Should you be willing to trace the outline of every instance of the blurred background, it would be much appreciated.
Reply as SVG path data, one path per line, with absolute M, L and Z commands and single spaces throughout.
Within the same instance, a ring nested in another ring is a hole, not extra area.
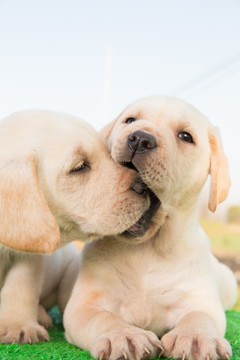
M 232 267 L 240 282 L 240 91 L 240 0 L 204 0 L 200 1 L 182 0 L 130 0 L 113 1 L 107 0 L 34 0 L 0 0 L 0 119 L 15 111 L 32 108 L 48 109 L 67 112 L 81 117 L 99 129 L 118 114 L 127 104 L 138 98 L 154 94 L 165 94 L 180 97 L 194 105 L 210 119 L 212 123 L 220 128 L 224 146 L 230 164 L 232 187 L 227 201 L 218 208 L 216 214 L 212 215 L 206 209 L 206 191 L 204 191 L 200 211 L 201 222 L 211 239 L 214 252 Z

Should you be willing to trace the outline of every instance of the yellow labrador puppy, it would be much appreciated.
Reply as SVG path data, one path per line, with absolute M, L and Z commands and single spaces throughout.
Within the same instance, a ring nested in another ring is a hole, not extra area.
M 52 323 L 41 304 L 48 308 L 54 304 L 58 295 L 61 310 L 63 310 L 78 268 L 76 253 L 72 244 L 49 256 L 40 254 L 50 253 L 73 240 L 90 241 L 109 234 L 120 234 L 134 225 L 148 208 L 150 203 L 148 196 L 135 171 L 124 168 L 114 163 L 107 152 L 106 146 L 94 129 L 79 119 L 69 115 L 45 111 L 28 111 L 14 114 L 0 123 L 0 141 L 1 145 L 0 162 L 0 244 L 0 343 L 35 343 L 48 339 L 48 334 L 43 326 L 47 327 Z
M 227 196 L 230 184 L 227 161 L 224 155 L 218 133 L 198 110 L 182 101 L 174 98 L 157 96 L 143 99 L 127 107 L 114 122 L 103 130 L 112 158 L 117 162 L 137 170 L 144 182 L 152 191 L 150 210 L 155 209 L 148 219 L 149 229 L 139 237 L 141 222 L 132 227 L 122 242 L 112 237 L 86 245 L 82 257 L 80 273 L 64 315 L 67 339 L 77 346 L 90 350 L 95 358 L 115 360 L 119 358 L 132 359 L 155 358 L 158 345 L 155 334 L 161 338 L 162 352 L 165 356 L 185 360 L 204 360 L 229 359 L 231 355 L 231 347 L 224 337 L 226 323 L 224 310 L 232 306 L 237 299 L 236 282 L 231 271 L 212 256 L 208 239 L 197 222 L 197 207 L 199 194 L 209 174 L 211 175 L 211 185 L 209 201 L 209 208 L 213 211 Z

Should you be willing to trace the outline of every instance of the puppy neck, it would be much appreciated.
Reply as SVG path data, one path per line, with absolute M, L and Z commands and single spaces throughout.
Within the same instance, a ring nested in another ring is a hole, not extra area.
M 180 208 L 182 207 L 175 208 L 174 206 L 165 207 L 166 217 L 164 223 L 150 240 L 151 246 L 153 246 L 158 254 L 164 257 L 169 256 L 175 253 L 182 247 L 194 246 L 194 239 L 189 234 L 194 229 L 199 228 L 198 219 L 198 215 L 197 206 L 190 208 L 192 209 Z

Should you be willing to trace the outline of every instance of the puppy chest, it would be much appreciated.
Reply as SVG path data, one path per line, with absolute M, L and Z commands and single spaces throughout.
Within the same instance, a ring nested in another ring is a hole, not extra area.
M 119 309 L 119 315 L 128 323 L 144 329 L 155 331 L 157 333 L 162 333 L 168 326 L 168 315 L 171 308 L 175 306 L 176 303 L 181 295 L 178 291 L 164 287 L 163 289 L 160 284 L 154 287 L 149 283 L 145 286 L 141 286 L 133 288 L 124 289 L 122 293 Z
M 133 294 L 129 295 L 122 301 L 119 309 L 120 317 L 124 319 L 128 323 L 139 327 L 145 329 L 147 329 L 151 327 L 153 316 L 152 311 L 154 306 L 150 299 L 140 292 Z

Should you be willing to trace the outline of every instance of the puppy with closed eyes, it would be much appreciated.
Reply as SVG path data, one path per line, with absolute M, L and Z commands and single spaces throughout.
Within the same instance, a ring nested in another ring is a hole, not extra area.
M 218 204 L 226 199 L 229 190 L 230 182 L 227 162 L 218 132 L 198 110 L 183 101 L 170 97 L 156 96 L 140 100 L 127 107 L 116 120 L 102 131 L 113 159 L 120 164 L 138 171 L 144 183 L 151 189 L 151 215 L 148 219 L 148 229 L 140 234 L 141 222 L 132 227 L 121 241 L 112 236 L 85 246 L 80 266 L 80 273 L 65 311 L 64 320 L 67 339 L 75 345 L 90 350 L 95 358 L 115 360 L 119 358 L 132 359 L 154 358 L 161 348 L 160 354 L 176 359 L 189 360 L 204 360 L 229 359 L 231 355 L 231 347 L 224 337 L 226 322 L 224 310 L 232 307 L 237 298 L 237 290 L 236 281 L 232 272 L 211 254 L 209 240 L 200 227 L 197 218 L 198 197 L 210 173 L 211 179 L 209 202 L 209 209 L 214 212 Z M 161 345 L 156 342 L 156 335 L 161 338 Z
M 62 312 L 63 311 L 78 271 L 78 259 L 74 245 L 70 244 L 51 255 L 43 255 L 52 253 L 58 248 L 74 240 L 91 241 L 107 235 L 120 234 L 137 222 L 148 208 L 150 203 L 148 195 L 139 180 L 136 172 L 122 167 L 113 162 L 108 153 L 104 142 L 93 128 L 81 120 L 70 115 L 45 111 L 26 111 L 14 114 L 0 123 L 0 141 L 1 145 L 0 160 L 0 295 L 0 343 L 35 343 L 49 340 L 46 328 L 51 325 L 51 320 L 44 309 L 50 309 L 57 301 Z

